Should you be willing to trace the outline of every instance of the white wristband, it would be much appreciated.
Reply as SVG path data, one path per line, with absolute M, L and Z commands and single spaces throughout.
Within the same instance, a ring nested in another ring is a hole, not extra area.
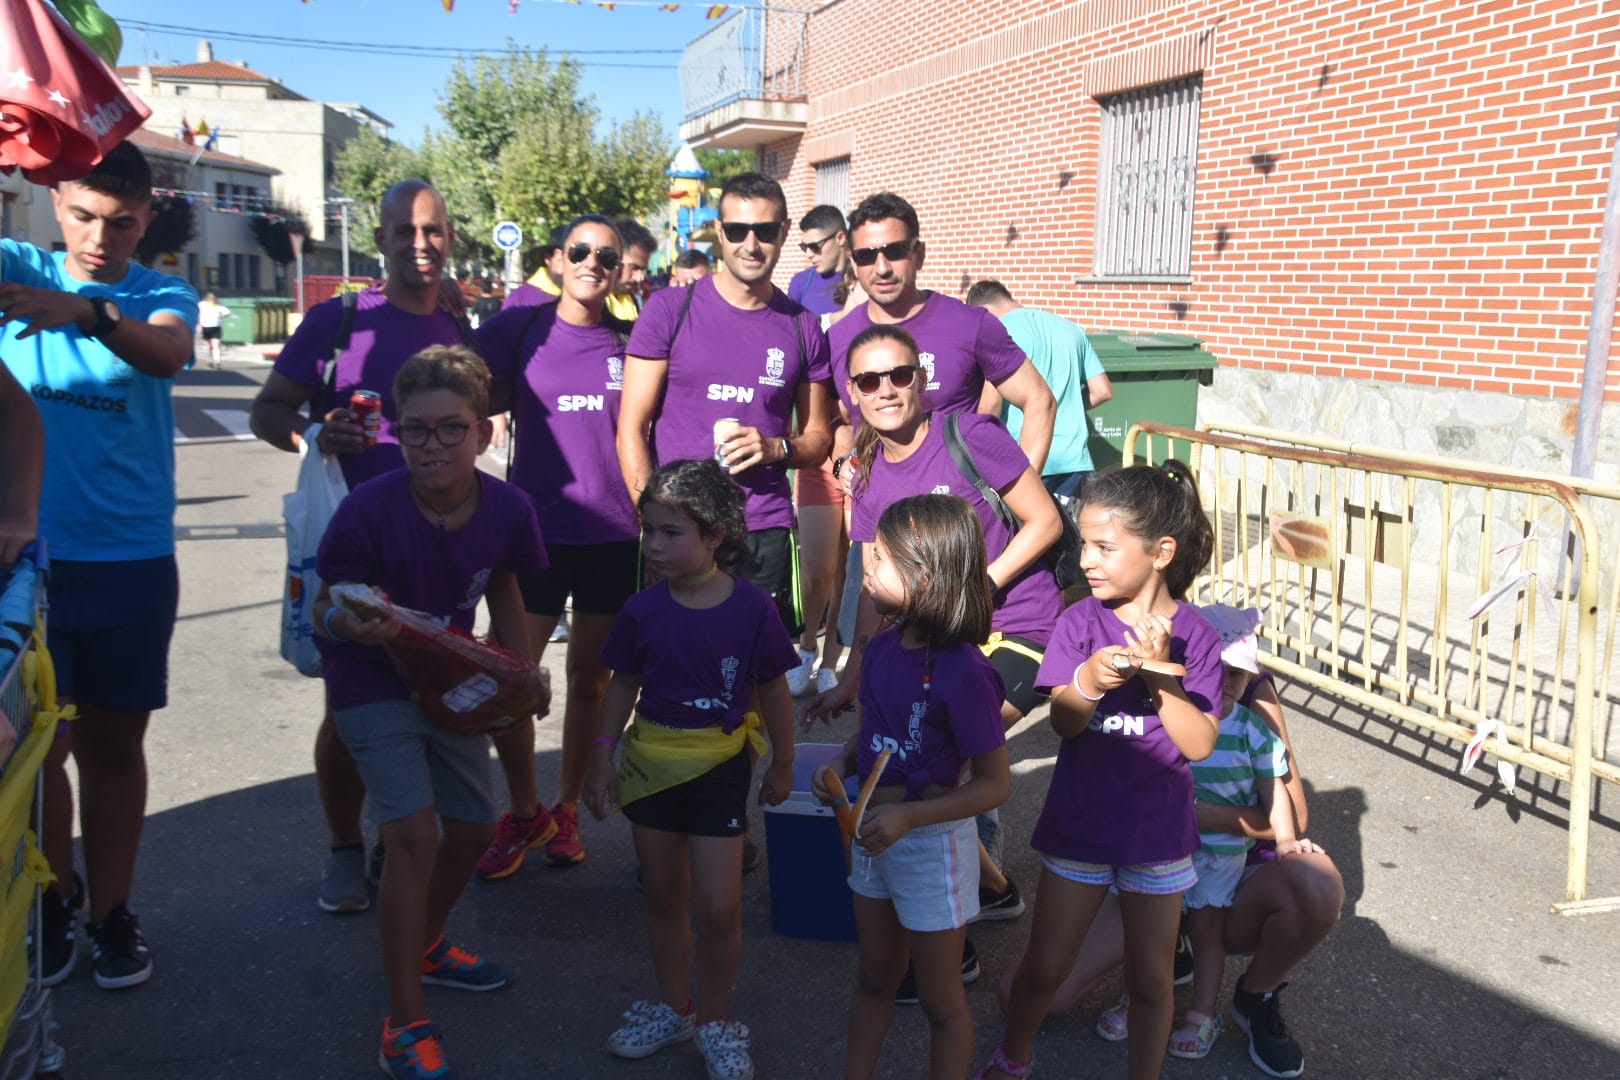
M 1084 666 L 1083 662 L 1082 664 L 1076 667 L 1072 680 L 1072 685 L 1079 695 L 1086 700 L 1094 703 L 1102 700 L 1106 693 L 1093 696 L 1087 693 L 1080 684 L 1079 675 Z

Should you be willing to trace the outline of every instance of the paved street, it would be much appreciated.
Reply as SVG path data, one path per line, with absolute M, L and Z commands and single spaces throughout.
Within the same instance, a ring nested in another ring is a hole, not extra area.
M 246 438 L 246 406 L 269 369 L 247 350 L 233 349 L 224 370 L 185 372 L 176 393 L 182 610 L 171 659 L 171 707 L 153 720 L 151 808 L 134 904 L 157 958 L 153 981 L 129 992 L 99 992 L 83 965 L 55 997 L 69 1078 L 375 1077 L 374 1055 L 385 1004 L 372 914 L 337 917 L 316 910 L 313 891 L 326 849 L 309 764 L 321 690 L 279 660 L 277 630 L 281 578 L 280 497 L 293 484 L 296 459 Z M 1456 775 L 1457 750 L 1303 691 L 1287 690 L 1293 732 L 1312 790 L 1310 833 L 1342 867 L 1349 893 L 1341 927 L 1295 975 L 1283 1001 L 1313 1077 L 1606 1078 L 1620 1076 L 1620 914 L 1566 920 L 1547 911 L 1562 894 L 1566 837 L 1562 793 L 1525 780 L 1516 799 L 1487 784 L 1493 770 Z M 568 871 L 528 866 L 506 882 L 473 884 L 451 924 L 454 937 L 509 964 L 518 978 L 496 995 L 429 994 L 452 1060 L 465 1077 L 702 1077 L 697 1052 L 680 1046 L 639 1064 L 609 1058 L 603 1044 L 624 1006 L 653 987 L 624 821 L 585 825 L 588 861 Z M 773 936 L 766 871 L 745 878 L 745 961 L 734 1012 L 753 1027 L 758 1075 L 776 1080 L 836 1074 L 855 963 L 854 946 Z M 1116 974 L 1074 1016 L 1050 1020 L 1037 1043 L 1040 1077 L 1111 1077 L 1123 1074 L 1125 1047 L 1098 1040 L 1091 1025 L 1120 989 Z M 1015 795 L 1004 815 L 1011 875 L 1033 887 L 1036 861 L 1027 844 L 1057 746 L 1040 712 L 1015 737 Z M 982 1061 L 1000 1031 L 992 984 L 1011 966 L 1028 933 L 1029 918 L 973 928 L 986 975 L 971 991 Z M 1620 895 L 1620 800 L 1601 790 L 1592 843 L 1591 895 Z M 880 1075 L 904 1079 L 926 1075 L 926 1023 L 915 1008 L 898 1010 Z M 1243 1037 L 1230 1030 L 1205 1062 L 1169 1061 L 1168 1077 L 1255 1078 Z M 554 788 L 560 718 L 541 723 L 539 751 L 543 796 Z M 547 655 L 555 686 L 562 686 L 560 649 Z M 1242 961 L 1231 962 L 1223 1007 Z

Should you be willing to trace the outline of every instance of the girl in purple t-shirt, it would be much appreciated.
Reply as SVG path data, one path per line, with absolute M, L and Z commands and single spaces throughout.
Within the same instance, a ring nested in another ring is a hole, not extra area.
M 931 1026 L 931 1075 L 963 1076 L 971 1063 L 974 1025 L 960 978 L 966 923 L 979 913 L 977 838 L 973 817 L 1006 801 L 1011 782 L 1000 712 L 1002 680 L 978 647 L 990 632 L 991 601 L 982 532 L 972 508 L 959 497 L 929 494 L 901 499 L 882 513 L 865 580 L 880 613 L 895 624 L 875 637 L 867 650 L 868 673 L 861 685 L 861 727 L 832 765 L 841 777 L 853 774 L 867 782 L 882 751 L 890 752 L 866 814 L 858 826 L 850 873 L 860 945 L 859 977 L 849 1016 L 845 1075 L 871 1075 L 877 1065 L 909 954 L 915 970 L 918 997 Z M 832 797 L 818 774 L 813 785 L 824 801 Z
M 686 1038 L 697 1041 L 712 1077 L 752 1077 L 747 1027 L 729 1018 L 730 995 L 741 960 L 740 900 L 743 834 L 752 769 L 750 751 L 763 752 L 759 713 L 769 734 L 772 756 L 759 790 L 761 804 L 777 805 L 790 795 L 793 781 L 792 702 L 785 675 L 797 664 L 797 653 L 768 593 L 720 569 L 716 559 L 739 550 L 747 533 L 743 493 L 712 459 L 671 462 L 652 474 L 639 500 L 644 561 L 659 581 L 627 602 L 606 641 L 601 660 L 613 670 L 592 748 L 593 760 L 583 799 L 598 821 L 615 805 L 630 819 L 647 895 L 648 929 L 661 1000 L 635 1002 L 608 1041 L 611 1053 L 638 1059 Z M 689 910 L 697 921 L 695 1002 Z M 623 735 L 623 755 L 616 771 L 612 755 Z
M 1194 607 L 1181 600 L 1213 551 L 1213 535 L 1189 469 L 1172 460 L 1160 467 L 1136 466 L 1097 474 L 1087 485 L 1079 515 L 1081 563 L 1092 594 L 1063 613 L 1037 676 L 1037 686 L 1051 693 L 1051 724 L 1063 741 L 1032 843 L 1042 862 L 1033 936 L 1012 982 L 1005 1037 L 979 1076 L 996 1079 L 1028 1076 L 1036 1033 L 1110 886 L 1118 887 L 1126 944 L 1125 982 L 1129 998 L 1129 1075 L 1138 1080 L 1160 1076 L 1173 1017 L 1172 963 L 1183 891 L 1196 880 L 1190 857 L 1199 845 L 1189 760 L 1202 760 L 1214 749 L 1223 676 L 1220 638 Z

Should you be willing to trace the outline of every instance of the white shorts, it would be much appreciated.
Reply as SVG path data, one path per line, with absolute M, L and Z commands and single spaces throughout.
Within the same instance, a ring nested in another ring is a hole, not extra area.
M 1231 907 L 1237 888 L 1244 876 L 1246 852 L 1212 852 L 1201 846 L 1192 856 L 1193 866 L 1197 874 L 1198 881 L 1184 893 L 1183 910 L 1209 907 Z
M 903 928 L 921 933 L 961 928 L 979 913 L 979 866 L 977 830 L 973 818 L 921 827 L 906 834 L 895 844 L 875 857 L 864 854 L 858 843 L 852 846 L 851 873 L 847 882 L 855 893 L 870 899 L 890 899 Z

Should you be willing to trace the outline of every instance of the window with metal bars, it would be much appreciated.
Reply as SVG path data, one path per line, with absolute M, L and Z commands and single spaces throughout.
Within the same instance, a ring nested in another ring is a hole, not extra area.
M 1099 98 L 1101 109 L 1097 218 L 1094 271 L 1098 277 L 1183 277 L 1190 276 L 1193 216 L 1202 74 Z
M 851 158 L 845 157 L 815 164 L 815 199 L 817 205 L 832 205 L 848 216 L 849 209 Z

